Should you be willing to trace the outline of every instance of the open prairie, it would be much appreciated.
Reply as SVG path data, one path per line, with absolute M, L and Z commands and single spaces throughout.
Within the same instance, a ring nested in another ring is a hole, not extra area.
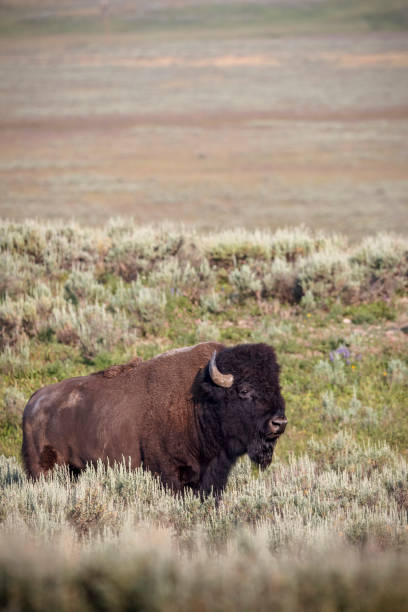
M 0 463 L 0 608 L 11 611 L 154 611 L 406 612 L 408 599 L 408 239 L 407 234 L 408 12 L 405 0 L 357 0 L 223 0 L 91 1 L 0 0 Z M 221 500 L 173 495 L 149 471 L 131 470 L 126 458 L 114 466 L 91 465 L 75 479 L 62 465 L 34 483 L 24 472 L 21 461 L 22 413 L 29 396 L 40 387 L 100 370 L 123 371 L 111 366 L 208 340 L 231 344 L 265 342 L 274 346 L 281 368 L 280 379 L 289 423 L 269 467 L 261 472 L 245 455 L 235 464 Z
M 386 11 L 379 2 L 208 3 L 186 2 L 137 3 L 137 7 L 124 3 L 2 3 L 0 10 L 0 62 L 1 80 L 0 125 L 3 137 L 0 152 L 1 215 L 9 217 L 76 218 L 90 224 L 100 224 L 113 215 L 133 216 L 137 221 L 180 220 L 208 229 L 223 226 L 270 227 L 307 223 L 310 227 L 341 230 L 355 238 L 380 230 L 407 231 L 408 51 L 405 3 L 393 0 Z

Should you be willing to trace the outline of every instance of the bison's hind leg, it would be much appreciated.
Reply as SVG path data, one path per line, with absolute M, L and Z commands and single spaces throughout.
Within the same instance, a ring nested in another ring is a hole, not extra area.
M 28 450 L 27 445 L 23 445 L 23 456 L 24 464 L 26 469 L 27 475 L 35 479 L 39 478 L 41 473 L 45 474 L 55 466 L 58 462 L 58 457 L 55 449 L 48 445 L 44 446 L 39 455 L 38 455 L 36 451 L 32 449 Z
M 47 472 L 52 469 L 58 462 L 58 456 L 56 451 L 53 447 L 49 445 L 45 445 L 41 451 L 39 461 L 40 467 L 43 472 Z
M 70 476 L 72 480 L 77 480 L 83 469 L 75 466 L 71 464 L 68 465 L 69 469 Z
M 36 480 L 39 477 L 41 473 L 45 475 L 50 471 L 52 471 L 55 466 L 65 464 L 58 455 L 57 451 L 50 445 L 44 445 L 37 460 L 36 453 L 25 453 L 23 447 L 23 457 L 27 474 Z M 68 463 L 69 474 L 72 479 L 76 480 L 82 471 L 82 469 Z

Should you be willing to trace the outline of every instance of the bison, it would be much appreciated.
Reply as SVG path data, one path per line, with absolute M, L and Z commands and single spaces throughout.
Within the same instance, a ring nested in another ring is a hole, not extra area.
M 135 361 L 86 376 L 67 379 L 40 389 L 29 399 L 23 414 L 23 456 L 27 473 L 34 478 L 58 465 L 67 464 L 73 474 L 78 474 L 89 463 L 95 464 L 99 460 L 110 464 L 130 459 L 132 467 L 142 466 L 160 477 L 161 481 L 175 492 L 181 492 L 188 486 L 202 497 L 212 492 L 218 498 L 224 488 L 231 468 L 239 457 L 245 453 L 263 469 L 270 464 L 276 443 L 286 426 L 285 405 L 279 382 L 279 368 L 273 348 L 265 344 L 243 344 L 228 348 L 218 343 L 208 342 L 193 346 L 169 351 L 145 362 Z

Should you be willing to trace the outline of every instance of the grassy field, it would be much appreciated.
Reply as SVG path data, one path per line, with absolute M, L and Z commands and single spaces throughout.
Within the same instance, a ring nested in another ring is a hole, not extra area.
M 232 344 L 243 341 L 265 341 L 275 344 L 283 366 L 283 385 L 291 421 L 290 431 L 280 446 L 281 453 L 304 451 L 312 432 L 327 437 L 345 425 L 352 426 L 355 435 L 363 439 L 368 433 L 405 452 L 408 446 L 408 425 L 403 407 L 406 394 L 407 240 L 382 234 L 351 247 L 341 235 L 313 234 L 306 229 L 251 232 L 240 230 L 204 235 L 178 227 L 140 227 L 125 220 L 115 220 L 101 229 L 82 228 L 78 225 L 2 222 L 0 227 L 1 263 L 0 308 L 2 393 L 13 417 L 14 409 L 18 418 L 23 401 L 41 385 L 70 376 L 88 372 L 137 355 L 145 359 L 174 346 L 190 345 L 202 340 L 217 339 Z M 6 411 L 2 440 L 3 452 L 18 453 L 21 427 L 13 428 Z
M 406 81 L 408 8 L 405 0 L 241 0 L 172 0 L 104 1 L 0 0 L 0 377 L 0 608 L 10 611 L 54 609 L 64 611 L 156 610 L 160 611 L 395 612 L 408 612 L 408 260 L 407 217 L 408 101 Z M 41 386 L 140 357 L 146 360 L 166 350 L 208 340 L 270 343 L 277 351 L 289 424 L 268 470 L 259 473 L 246 456 L 235 466 L 221 502 L 175 497 L 148 473 L 129 470 L 128 464 L 90 467 L 75 481 L 61 468 L 36 483 L 27 480 L 20 461 L 22 411 L 30 395 Z
M 205 3 L 201 0 L 183 0 L 176 2 L 158 2 L 153 5 L 146 0 L 142 0 L 136 4 L 128 1 L 116 2 L 105 1 L 98 3 L 86 1 L 76 2 L 69 1 L 57 2 L 51 0 L 35 3 L 25 0 L 15 2 L 4 0 L 0 6 L 2 17 L 1 31 L 3 35 L 14 36 L 24 35 L 46 36 L 57 34 L 78 34 L 135 33 L 139 35 L 158 36 L 179 36 L 195 38 L 197 35 L 207 37 L 216 35 L 236 37 L 243 33 L 247 36 L 276 36 L 289 34 L 319 34 L 324 30 L 336 34 L 340 32 L 393 31 L 405 30 L 408 26 L 407 6 L 405 0 L 390 0 L 385 8 L 381 0 L 338 1 L 330 0 L 250 1 L 224 0 Z
M 133 216 L 140 223 L 177 219 L 207 229 L 242 226 L 275 228 L 307 222 L 310 227 L 344 232 L 356 240 L 379 231 L 407 232 L 407 130 L 408 104 L 405 74 L 408 63 L 406 2 L 348 1 L 219 3 L 177 2 L 114 4 L 105 12 L 98 3 L 2 3 L 0 7 L 0 70 L 1 76 L 0 125 L 3 135 L 0 151 L 1 215 L 20 220 L 27 217 L 79 219 L 87 224 L 100 225 L 113 215 Z
M 340 235 L 313 233 L 303 228 L 275 232 L 238 230 L 204 234 L 178 226 L 142 227 L 117 218 L 99 229 L 74 224 L 1 221 L 0 230 L 0 398 L 0 587 L 0 601 L 5 609 L 128 610 L 130 605 L 155 610 L 246 610 L 250 609 L 305 610 L 405 610 L 407 606 L 408 532 L 408 425 L 407 421 L 408 359 L 406 335 L 408 331 L 408 240 L 383 233 L 351 245 Z M 211 497 L 202 504 L 195 497 L 175 498 L 147 473 L 129 471 L 128 465 L 88 470 L 75 482 L 62 469 L 37 483 L 28 482 L 20 465 L 21 413 L 30 394 L 41 386 L 71 376 L 85 374 L 137 356 L 147 359 L 164 350 L 211 339 L 227 343 L 266 341 L 275 346 L 282 369 L 281 379 L 289 423 L 270 468 L 260 474 L 246 458 L 236 465 L 218 509 Z
M 45 610 L 51 606 L 60 610 L 220 610 L 306 610 L 405 611 L 407 607 L 408 532 L 407 527 L 408 492 L 407 485 L 408 464 L 384 445 L 359 447 L 347 436 L 339 434 L 330 445 L 310 448 L 308 455 L 283 464 L 277 461 L 266 473 L 254 476 L 248 461 L 241 462 L 232 472 L 228 488 L 217 510 L 211 497 L 203 505 L 194 497 L 177 498 L 164 491 L 145 473 L 127 471 L 126 466 L 88 471 L 75 483 L 62 470 L 39 484 L 27 483 L 20 467 L 12 460 L 0 461 L 0 477 L 3 488 L 0 509 L 0 597 L 5 610 Z

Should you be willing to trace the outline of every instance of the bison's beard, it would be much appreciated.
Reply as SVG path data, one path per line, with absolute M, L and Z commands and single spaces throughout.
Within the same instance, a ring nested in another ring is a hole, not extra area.
M 271 439 L 262 438 L 258 438 L 249 445 L 248 450 L 248 454 L 251 460 L 258 464 L 261 469 L 266 469 L 271 463 L 275 447 L 277 442 L 277 438 Z

